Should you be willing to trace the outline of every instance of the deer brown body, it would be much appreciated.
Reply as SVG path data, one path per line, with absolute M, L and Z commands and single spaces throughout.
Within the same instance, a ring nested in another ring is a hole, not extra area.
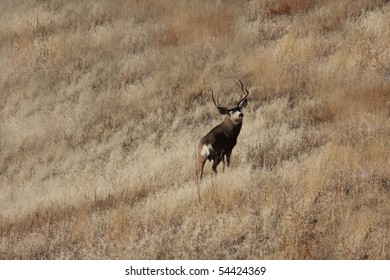
M 218 174 L 217 167 L 222 160 L 223 164 L 223 171 L 225 166 L 225 157 L 227 162 L 227 166 L 230 167 L 230 159 L 232 151 L 237 142 L 237 138 L 241 130 L 243 117 L 242 109 L 246 107 L 247 103 L 247 97 L 249 93 L 240 80 L 240 84 L 237 83 L 241 88 L 245 95 L 238 103 L 236 107 L 230 108 L 219 106 L 215 101 L 212 90 L 210 90 L 212 97 L 214 103 L 220 113 L 225 116 L 223 123 L 222 123 L 215 127 L 200 140 L 197 155 L 197 180 L 200 181 L 203 175 L 203 170 L 206 160 L 213 161 L 212 169 L 215 174 Z

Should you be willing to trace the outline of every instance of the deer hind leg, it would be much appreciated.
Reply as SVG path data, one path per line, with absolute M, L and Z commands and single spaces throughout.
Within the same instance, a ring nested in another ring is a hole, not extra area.
M 227 156 L 227 153 L 225 153 L 224 149 L 221 153 L 221 159 L 223 166 L 223 173 L 225 169 L 225 156 Z
M 197 165 L 196 169 L 197 179 L 197 180 L 199 183 L 203 175 L 203 170 L 206 160 L 209 159 L 210 161 L 213 150 L 213 149 L 211 144 L 207 144 L 200 142 L 198 149 Z
M 197 161 L 197 168 L 196 172 L 197 176 L 197 181 L 200 182 L 202 178 L 203 174 L 203 170 L 205 163 L 207 159 L 208 158 L 202 157 L 204 156 L 199 155 Z
M 217 169 L 218 161 L 216 160 L 214 160 L 212 167 L 212 169 L 215 175 L 219 174 L 218 173 Z

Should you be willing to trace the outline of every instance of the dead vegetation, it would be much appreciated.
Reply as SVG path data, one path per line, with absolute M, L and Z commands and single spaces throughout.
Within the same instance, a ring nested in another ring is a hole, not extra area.
M 390 45 L 390 5 L 386 0 L 310 1 L 305 0 L 201 1 L 88 1 L 3 1 L 0 5 L 0 192 L 0 259 L 389 259 L 390 200 Z M 195 183 L 195 150 L 200 137 L 221 121 L 205 89 L 212 83 L 242 77 L 251 93 L 238 143 L 232 155 L 232 168 L 213 178 L 209 172 L 197 190 Z

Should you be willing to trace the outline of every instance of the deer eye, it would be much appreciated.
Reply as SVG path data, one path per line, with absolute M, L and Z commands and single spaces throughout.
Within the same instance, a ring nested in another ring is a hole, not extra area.
M 235 109 L 230 111 L 232 112 L 231 113 L 232 115 L 237 113 L 240 112 L 239 110 Z

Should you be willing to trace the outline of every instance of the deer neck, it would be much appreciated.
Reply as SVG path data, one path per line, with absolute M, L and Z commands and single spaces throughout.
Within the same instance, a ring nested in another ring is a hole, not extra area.
M 242 122 L 237 123 L 233 122 L 229 116 L 226 116 L 222 125 L 224 126 L 226 131 L 231 135 L 237 137 L 240 132 L 242 126 Z

